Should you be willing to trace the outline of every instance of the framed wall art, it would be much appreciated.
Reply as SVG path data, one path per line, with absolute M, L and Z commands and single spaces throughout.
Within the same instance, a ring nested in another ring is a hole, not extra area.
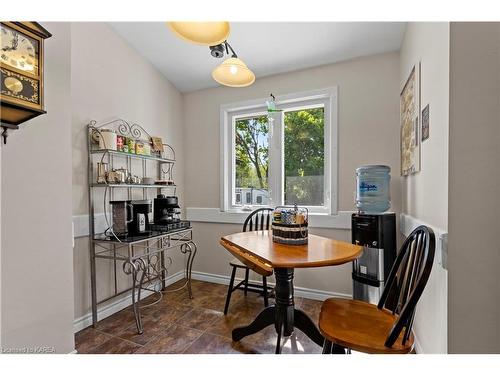
M 420 109 L 420 63 L 416 63 L 413 67 L 404 86 L 400 95 L 400 124 L 401 128 L 400 132 L 401 140 L 401 175 L 406 176 L 420 171 Z
M 423 141 L 429 138 L 429 104 L 427 104 L 427 105 L 422 111 L 422 133 L 421 140 Z

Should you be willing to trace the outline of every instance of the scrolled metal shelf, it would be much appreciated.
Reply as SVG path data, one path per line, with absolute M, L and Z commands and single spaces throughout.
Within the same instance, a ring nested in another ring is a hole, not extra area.
M 102 154 L 109 153 L 109 154 L 114 156 L 129 157 L 139 159 L 144 159 L 149 160 L 156 161 L 167 164 L 172 163 L 172 164 L 176 162 L 176 160 L 174 159 L 161 158 L 161 157 L 146 155 L 135 154 L 118 151 L 105 149 L 98 149 L 94 150 L 91 150 L 91 154 Z
M 89 186 L 94 187 L 101 187 L 122 188 L 148 188 L 157 189 L 162 188 L 177 187 L 177 185 L 173 184 L 174 185 L 154 184 L 134 184 L 118 183 L 114 184 L 100 183 L 94 183 Z

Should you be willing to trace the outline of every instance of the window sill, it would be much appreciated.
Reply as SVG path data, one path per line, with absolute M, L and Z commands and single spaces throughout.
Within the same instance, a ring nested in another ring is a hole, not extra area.
M 195 222 L 225 223 L 234 224 L 242 224 L 250 212 L 248 211 L 231 211 L 223 212 L 218 208 L 211 208 L 189 207 L 186 210 L 187 221 L 188 220 Z M 316 228 L 350 229 L 351 229 L 351 216 L 354 211 L 339 211 L 336 215 L 332 215 L 315 213 L 309 215 L 309 227 Z

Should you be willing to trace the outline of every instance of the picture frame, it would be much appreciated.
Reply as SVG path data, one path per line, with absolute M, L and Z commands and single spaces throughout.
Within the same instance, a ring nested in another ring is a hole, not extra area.
M 420 62 L 417 62 L 411 69 L 407 79 L 400 94 L 400 141 L 401 163 L 401 176 L 407 176 L 420 171 L 420 147 L 421 143 L 420 138 L 421 123 L 420 108 Z
M 429 104 L 427 104 L 422 111 L 422 129 L 421 134 L 422 132 L 422 136 L 421 138 L 422 142 L 428 139 L 430 134 L 429 133 Z

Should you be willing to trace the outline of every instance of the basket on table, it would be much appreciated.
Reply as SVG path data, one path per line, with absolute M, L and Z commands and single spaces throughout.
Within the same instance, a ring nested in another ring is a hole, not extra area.
M 272 228 L 272 238 L 274 242 L 293 245 L 302 245 L 308 243 L 308 210 L 304 207 L 299 207 L 295 206 L 280 206 L 276 207 L 273 213 Z

